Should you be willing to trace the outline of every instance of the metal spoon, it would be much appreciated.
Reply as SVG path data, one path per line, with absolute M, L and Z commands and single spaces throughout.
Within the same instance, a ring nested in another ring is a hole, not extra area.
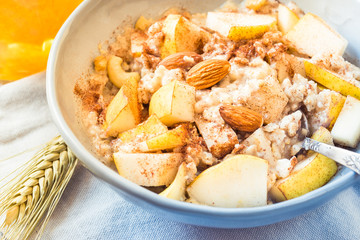
M 299 138 L 301 140 L 305 139 L 302 144 L 302 148 L 306 150 L 312 150 L 321 154 L 335 161 L 340 164 L 349 168 L 354 171 L 358 174 L 360 174 L 360 154 L 345 149 L 320 142 L 307 137 L 306 136 L 309 132 L 308 123 L 307 119 L 304 113 L 302 113 L 300 132 L 298 132 Z
M 321 154 L 331 159 L 332 159 L 340 164 L 345 166 L 351 169 L 357 173 L 358 174 L 360 174 L 360 154 L 341 148 L 326 144 L 306 137 L 303 142 L 302 147 L 306 150 L 312 150 Z

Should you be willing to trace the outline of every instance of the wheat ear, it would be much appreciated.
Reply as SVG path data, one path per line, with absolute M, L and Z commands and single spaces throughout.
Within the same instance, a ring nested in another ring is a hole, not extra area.
M 50 216 L 57 204 L 74 171 L 77 162 L 77 158 L 67 146 L 61 137 L 58 136 L 48 143 L 29 161 L 18 169 L 18 174 L 10 180 L 6 180 L 6 183 L 1 184 L 0 191 L 0 221 L 3 217 L 3 222 L 0 226 L 2 233 L 2 239 L 27 239 L 36 227 L 39 222 L 43 223 L 37 236 L 39 239 Z

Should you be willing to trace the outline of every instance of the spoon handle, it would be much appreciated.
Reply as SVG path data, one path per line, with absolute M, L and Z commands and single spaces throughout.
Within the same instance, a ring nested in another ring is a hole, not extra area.
M 323 143 L 320 142 L 306 137 L 303 143 L 303 148 L 306 150 L 312 150 L 321 154 L 331 159 L 332 159 L 340 164 L 345 166 L 351 169 L 357 173 L 358 174 L 360 174 L 360 154 L 344 149 Z

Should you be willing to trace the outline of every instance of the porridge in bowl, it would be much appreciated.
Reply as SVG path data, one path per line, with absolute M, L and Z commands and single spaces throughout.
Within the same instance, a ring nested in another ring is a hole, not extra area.
M 95 151 L 106 165 L 115 167 L 120 175 L 139 185 L 146 187 L 165 197 L 188 202 L 223 207 L 249 207 L 260 206 L 298 197 L 325 184 L 336 174 L 338 167 L 334 161 L 316 153 L 300 151 L 303 136 L 308 135 L 317 140 L 330 144 L 336 143 L 353 147 L 358 141 L 359 132 L 355 132 L 350 144 L 341 140 L 342 134 L 331 134 L 330 130 L 346 123 L 336 121 L 344 106 L 360 104 L 360 70 L 342 57 L 348 42 L 313 13 L 306 14 L 293 3 L 286 5 L 273 1 L 248 1 L 240 6 L 226 2 L 220 9 L 212 12 L 194 14 L 181 10 L 170 9 L 157 21 L 140 16 L 134 27 L 124 29 L 104 50 L 100 44 L 100 55 L 94 59 L 94 65 L 87 75 L 78 80 L 74 90 L 81 103 L 81 118 Z

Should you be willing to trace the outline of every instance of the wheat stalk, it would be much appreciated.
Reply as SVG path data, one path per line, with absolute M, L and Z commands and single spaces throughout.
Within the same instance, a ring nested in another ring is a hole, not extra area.
M 31 159 L 18 170 L 17 176 L 13 177 L 10 181 L 4 179 L 0 181 L 2 187 L 0 187 L 0 223 L 2 216 L 3 222 L 0 227 L 3 232 L 2 239 L 27 239 L 36 227 L 38 223 L 43 222 L 36 238 L 40 238 L 46 224 L 51 214 L 55 208 L 64 190 L 74 171 L 77 161 L 76 157 L 67 146 L 59 135 L 51 141 L 43 148 Z

